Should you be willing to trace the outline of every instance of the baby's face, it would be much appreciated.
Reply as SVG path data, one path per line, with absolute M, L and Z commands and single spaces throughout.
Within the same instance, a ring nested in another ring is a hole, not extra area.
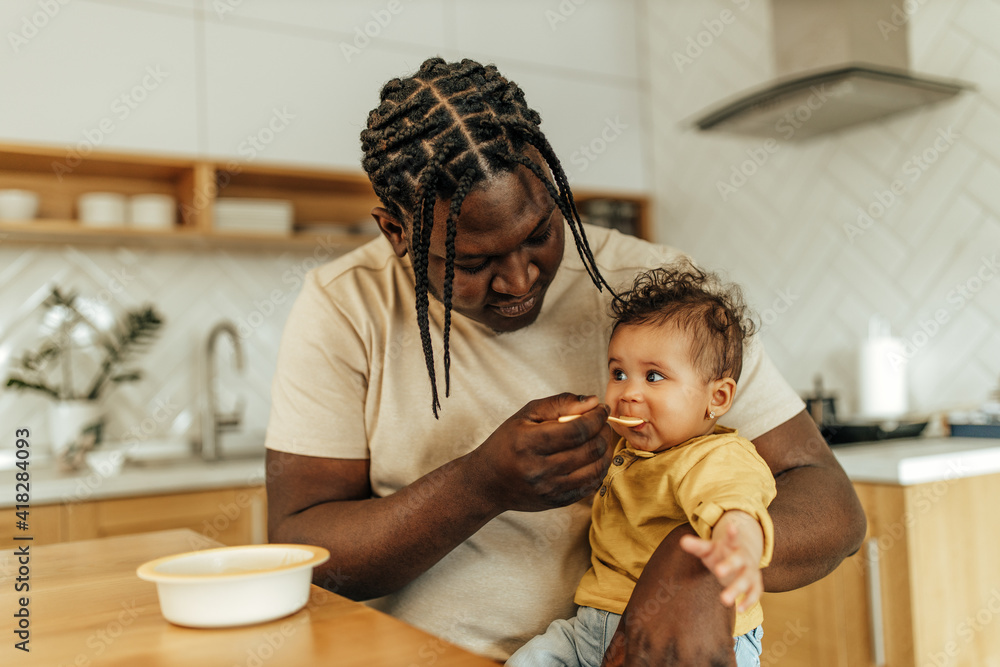
M 713 423 L 706 419 L 711 398 L 710 385 L 692 363 L 690 335 L 671 324 L 663 325 L 638 324 L 618 326 L 611 339 L 608 354 L 609 377 L 605 397 L 612 416 L 640 417 L 646 421 L 637 428 L 611 424 L 612 428 L 635 448 L 648 451 L 658 451 L 675 446 L 691 438 L 711 432 Z

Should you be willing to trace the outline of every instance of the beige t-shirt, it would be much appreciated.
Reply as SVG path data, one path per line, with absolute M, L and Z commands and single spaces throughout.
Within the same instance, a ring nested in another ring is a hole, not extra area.
M 608 298 L 591 284 L 567 229 L 564 260 L 545 297 L 541 313 L 530 327 L 501 335 L 458 314 L 453 314 L 451 334 L 451 397 L 443 398 L 439 421 L 433 418 L 429 382 L 416 321 L 414 284 L 409 262 L 396 257 L 383 237 L 310 272 L 286 323 L 272 390 L 272 408 L 266 443 L 270 449 L 312 456 L 370 460 L 371 487 L 378 496 L 388 495 L 481 444 L 503 421 L 529 401 L 563 392 L 603 395 L 606 382 L 606 351 L 610 327 L 606 306 Z M 370 604 L 407 622 L 478 653 L 502 660 L 555 619 L 574 615 L 573 593 L 589 564 L 589 500 L 568 507 L 539 513 L 507 512 L 494 519 L 409 585 Z M 759 347 L 749 346 L 735 405 L 724 421 L 751 440 L 792 417 L 804 406 Z M 589 225 L 586 231 L 599 268 L 612 286 L 629 284 L 637 271 L 677 259 L 678 251 Z M 430 322 L 440 393 L 444 391 L 441 352 L 443 306 L 431 299 Z

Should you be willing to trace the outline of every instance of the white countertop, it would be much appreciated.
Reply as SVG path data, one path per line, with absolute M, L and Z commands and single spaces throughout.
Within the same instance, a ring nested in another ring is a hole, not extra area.
M 874 442 L 833 446 L 832 451 L 852 481 L 910 485 L 990 474 L 1000 472 L 1000 439 L 932 437 L 933 438 L 892 439 Z
M 261 457 L 208 462 L 193 458 L 147 465 L 127 464 L 119 473 L 105 475 L 90 469 L 77 472 L 61 472 L 50 462 L 30 465 L 30 505 L 39 505 L 78 502 L 110 498 L 163 494 L 246 486 L 255 486 L 264 484 L 265 458 Z M 15 502 L 15 470 L 1 470 L 0 475 L 0 508 L 14 507 Z

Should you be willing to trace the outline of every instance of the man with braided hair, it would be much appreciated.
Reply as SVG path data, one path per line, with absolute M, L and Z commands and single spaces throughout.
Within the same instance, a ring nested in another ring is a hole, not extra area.
M 616 441 L 598 397 L 604 386 L 610 285 L 629 284 L 637 273 L 680 257 L 676 250 L 581 224 L 565 174 L 520 88 L 491 66 L 433 58 L 424 62 L 416 75 L 387 82 L 362 134 L 363 165 L 383 205 L 371 211 L 384 236 L 309 273 L 286 324 L 273 386 L 267 462 L 270 540 L 323 545 L 333 557 L 315 573 L 315 583 L 357 599 L 480 654 L 502 660 L 555 619 L 574 615 L 573 592 L 588 565 L 589 496 L 600 486 Z M 866 523 L 853 489 L 796 396 L 757 344 L 745 352 L 741 393 L 724 422 L 751 440 L 776 477 L 777 495 L 770 508 L 775 534 L 774 555 L 763 579 L 767 591 L 797 588 L 824 576 L 861 543 Z M 645 659 L 654 664 L 732 665 L 733 611 L 719 603 L 720 585 L 701 562 L 677 547 L 683 528 L 665 538 L 637 583 L 605 664 Z M 556 421 L 565 414 L 583 415 L 569 424 Z

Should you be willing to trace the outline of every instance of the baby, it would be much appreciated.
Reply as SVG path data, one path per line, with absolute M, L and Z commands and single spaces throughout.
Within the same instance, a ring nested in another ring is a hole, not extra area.
M 536 636 L 510 658 L 507 666 L 552 665 L 599 665 L 645 564 L 666 535 L 679 526 L 690 524 L 699 537 L 683 536 L 680 547 L 700 558 L 725 588 L 720 597 L 727 606 L 737 605 L 733 644 L 739 667 L 759 665 L 762 613 L 759 599 L 763 589 L 760 570 L 770 562 L 773 545 L 773 527 L 766 509 L 776 492 L 773 476 L 751 442 L 716 422 L 731 408 L 742 367 L 744 341 L 752 334 L 753 324 L 747 317 L 739 289 L 686 263 L 640 274 L 631 288 L 612 303 L 614 324 L 608 350 L 608 380 L 605 399 L 612 416 L 642 418 L 644 423 L 633 427 L 611 424 L 620 438 L 609 470 L 594 500 L 590 536 L 592 565 L 580 583 L 574 600 L 580 607 L 574 619 L 554 621 L 543 635 Z

